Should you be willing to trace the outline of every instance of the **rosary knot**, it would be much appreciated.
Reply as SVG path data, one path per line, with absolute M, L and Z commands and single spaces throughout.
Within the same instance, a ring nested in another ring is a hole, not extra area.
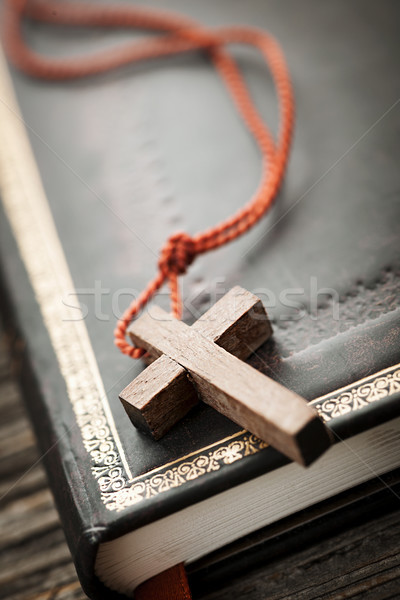
M 172 235 L 167 241 L 161 250 L 160 254 L 159 265 L 160 271 L 166 276 L 172 273 L 179 275 L 186 273 L 187 268 L 194 260 L 196 253 L 194 240 L 189 235 L 184 232 L 179 232 Z

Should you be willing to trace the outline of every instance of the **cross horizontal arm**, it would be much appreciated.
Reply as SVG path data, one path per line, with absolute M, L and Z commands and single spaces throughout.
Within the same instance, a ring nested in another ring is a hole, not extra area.
M 210 341 L 194 329 L 175 319 L 158 307 L 152 307 L 151 316 L 148 312 L 130 326 L 130 334 L 135 343 L 152 353 L 161 353 L 166 355 L 184 368 L 195 385 L 202 399 L 215 409 L 267 442 L 292 459 L 302 464 L 308 464 L 323 452 L 330 444 L 329 434 L 315 410 L 308 406 L 301 397 L 280 385 Z

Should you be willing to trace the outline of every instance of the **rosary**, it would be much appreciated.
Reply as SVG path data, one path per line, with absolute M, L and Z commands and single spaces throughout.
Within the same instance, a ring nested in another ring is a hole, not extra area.
M 118 321 L 114 334 L 115 344 L 121 352 L 135 359 L 143 356 L 150 364 L 119 396 L 134 426 L 159 439 L 193 407 L 200 399 L 300 464 L 309 465 L 331 445 L 330 434 L 315 410 L 296 394 L 245 363 L 245 359 L 270 337 L 272 330 L 261 300 L 246 290 L 236 286 L 190 327 L 180 321 L 182 305 L 178 281 L 197 256 L 220 247 L 247 232 L 270 208 L 282 182 L 289 154 L 294 118 L 294 102 L 289 74 L 282 51 L 274 39 L 259 29 L 244 27 L 227 27 L 209 30 L 180 15 L 125 5 L 117 6 L 41 0 L 6 0 L 3 38 L 8 55 L 15 66 L 30 76 L 51 80 L 65 80 L 99 74 L 135 62 L 193 51 L 201 51 L 207 54 L 222 80 L 248 130 L 255 140 L 262 155 L 262 177 L 257 190 L 248 203 L 234 215 L 210 229 L 191 236 L 183 231 L 172 234 L 160 251 L 157 273 Z M 21 23 L 24 18 L 56 25 L 87 26 L 106 28 L 128 28 L 160 32 L 157 36 L 143 41 L 129 42 L 112 49 L 85 56 L 63 59 L 47 58 L 32 51 L 22 38 Z M 231 43 L 250 44 L 260 52 L 271 72 L 279 102 L 280 126 L 276 141 L 259 115 L 236 63 L 225 48 Z M 170 287 L 171 316 L 158 307 L 137 317 L 144 307 L 165 283 Z M 134 345 L 126 340 L 127 333 Z

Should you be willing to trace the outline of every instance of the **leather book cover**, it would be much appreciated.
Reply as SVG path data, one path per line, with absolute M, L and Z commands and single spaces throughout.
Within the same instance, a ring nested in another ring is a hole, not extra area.
M 280 454 L 202 403 L 157 443 L 133 428 L 117 395 L 144 367 L 119 353 L 112 343 L 116 319 L 155 273 L 158 251 L 167 237 L 177 229 L 195 233 L 222 220 L 246 203 L 258 184 L 261 160 L 205 54 L 191 53 L 77 81 L 47 82 L 30 78 L 1 62 L 0 86 L 1 283 L 1 301 L 7 324 L 14 329 L 20 356 L 19 373 L 68 541 L 86 593 L 97 598 L 105 589 L 93 572 L 97 545 L 126 533 L 286 464 Z M 399 413 L 400 355 L 399 151 L 400 106 L 398 4 L 394 2 L 301 2 L 185 2 L 174 0 L 167 5 L 212 27 L 242 23 L 266 29 L 280 41 L 289 63 L 297 104 L 296 130 L 288 172 L 272 212 L 248 234 L 228 246 L 199 258 L 183 279 L 184 320 L 190 324 L 229 289 L 238 283 L 263 299 L 275 333 L 249 360 L 251 365 L 312 401 L 338 438 L 348 438 Z M 28 22 L 24 30 L 28 41 L 39 53 L 56 55 L 97 50 L 126 39 L 127 33 L 53 28 Z M 278 118 L 272 84 L 259 56 L 239 47 L 233 50 L 263 116 L 273 128 Z M 161 293 L 156 301 L 168 308 L 167 294 Z M 163 4 L 154 0 L 149 5 L 159 9 Z

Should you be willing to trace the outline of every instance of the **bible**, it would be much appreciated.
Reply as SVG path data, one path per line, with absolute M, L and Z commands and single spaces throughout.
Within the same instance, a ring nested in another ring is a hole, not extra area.
M 190 231 L 205 228 L 218 210 L 221 218 L 240 205 L 257 180 L 258 157 L 201 53 L 170 59 L 168 65 L 151 64 L 79 82 L 54 84 L 28 78 L 0 61 L 0 124 L 3 140 L 0 150 L 1 228 L 1 302 L 7 325 L 17 333 L 21 382 L 68 541 L 85 592 L 95 599 L 103 594 L 130 595 L 141 582 L 182 561 L 194 573 L 220 550 L 249 539 L 258 531 L 398 468 L 400 367 L 398 216 L 398 171 L 391 158 L 399 144 L 394 131 L 399 108 L 394 105 L 398 37 L 391 31 L 389 14 L 373 19 L 386 36 L 387 51 L 375 56 L 366 23 L 380 8 L 370 2 L 360 22 L 349 7 L 340 7 L 345 22 L 359 28 L 356 43 L 349 30 L 338 45 L 335 31 L 325 31 L 325 11 L 308 9 L 314 33 L 306 36 L 306 24 L 293 18 L 290 7 L 231 6 L 229 21 L 250 22 L 271 28 L 287 51 L 298 98 L 298 129 L 288 174 L 279 201 L 267 221 L 231 246 L 200 259 L 185 278 L 185 322 L 193 324 L 238 281 L 262 300 L 271 318 L 273 335 L 246 359 L 251 366 L 308 400 L 330 431 L 336 443 L 312 465 L 304 469 L 205 404 L 198 404 L 158 442 L 134 428 L 117 395 L 144 368 L 119 354 L 112 345 L 112 331 L 129 299 L 137 294 L 151 275 L 159 246 L 171 230 L 182 227 Z M 239 61 L 267 120 L 275 114 L 268 82 L 259 71 L 257 60 L 238 50 Z M 111 39 L 101 30 L 91 40 L 77 32 L 71 38 L 64 32 L 65 45 L 85 51 L 93 42 L 105 48 Z M 27 33 L 41 53 L 59 52 L 59 42 L 42 26 L 40 38 L 29 27 Z M 381 90 L 362 102 L 369 89 L 371 62 Z M 202 15 L 212 23 L 220 21 L 217 2 Z M 193 2 L 179 7 L 195 15 L 201 9 Z M 355 62 L 332 67 L 351 52 Z M 361 76 L 355 87 L 354 69 Z M 165 297 L 157 301 L 167 309 Z M 328 75 L 321 86 L 321 72 Z M 179 103 L 184 88 L 185 104 Z

